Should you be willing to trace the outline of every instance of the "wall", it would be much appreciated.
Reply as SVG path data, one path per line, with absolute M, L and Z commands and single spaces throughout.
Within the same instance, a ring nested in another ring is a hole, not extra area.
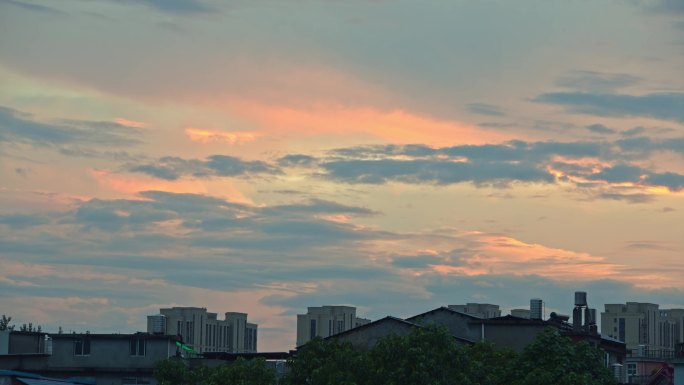
M 549 326 L 542 324 L 485 324 L 484 336 L 485 340 L 493 343 L 498 346 L 510 348 L 519 353 L 536 338 L 537 334 Z
M 11 332 L 9 338 L 9 354 L 23 354 L 44 353 L 45 337 L 46 334 L 42 333 L 26 332 Z
M 55 368 L 83 367 L 88 368 L 152 368 L 157 361 L 175 353 L 176 347 L 166 339 L 157 339 L 153 338 L 147 339 L 146 356 L 130 356 L 130 339 L 125 335 L 119 338 L 105 338 L 91 337 L 91 352 L 89 356 L 74 356 L 74 341 L 84 336 L 82 335 L 54 337 L 53 342 L 53 354 L 49 357 L 48 366 Z
M 422 325 L 428 325 L 433 324 L 447 327 L 450 333 L 456 337 L 463 338 L 476 342 L 481 339 L 481 329 L 479 324 L 471 324 L 470 322 L 477 319 L 472 317 L 459 313 L 445 309 L 438 309 L 406 320 Z
M 10 332 L 7 330 L 2 330 L 4 331 L 0 331 L 0 355 L 5 355 L 9 353 L 9 338 Z
M 380 339 L 393 334 L 400 336 L 407 336 L 410 332 L 412 327 L 408 324 L 397 321 L 388 320 L 384 321 L 380 320 L 372 324 L 351 330 L 341 334 L 336 335 L 331 338 L 337 341 L 350 343 L 357 349 L 368 349 L 374 346 Z

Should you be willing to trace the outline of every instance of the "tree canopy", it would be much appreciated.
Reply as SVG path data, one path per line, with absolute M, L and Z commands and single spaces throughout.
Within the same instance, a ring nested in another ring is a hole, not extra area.
M 356 350 L 350 344 L 316 338 L 299 349 L 287 362 L 289 372 L 282 378 L 280 384 L 287 385 L 543 385 L 613 385 L 617 383 L 608 369 L 603 366 L 602 352 L 584 342 L 574 342 L 560 335 L 556 329 L 550 328 L 540 333 L 535 340 L 519 355 L 510 350 L 498 348 L 490 343 L 482 342 L 471 345 L 459 345 L 445 328 L 431 326 L 423 328 L 415 328 L 406 336 L 391 335 L 382 339 L 373 347 L 367 350 Z M 212 368 L 202 367 L 190 370 L 184 361 L 178 358 L 160 361 L 155 369 L 155 375 L 160 385 L 272 385 L 276 382 L 275 372 L 266 366 L 264 359 L 238 360 L 233 363 Z

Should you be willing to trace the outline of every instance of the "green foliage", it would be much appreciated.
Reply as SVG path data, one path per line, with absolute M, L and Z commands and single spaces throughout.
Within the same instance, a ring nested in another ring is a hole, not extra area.
M 392 335 L 382 339 L 372 348 L 366 351 L 357 351 L 349 344 L 316 338 L 299 349 L 296 355 L 288 360 L 289 373 L 280 381 L 284 385 L 519 385 L 616 385 L 615 381 L 609 370 L 602 365 L 602 352 L 584 342 L 576 343 L 560 335 L 556 329 L 550 328 L 544 331 L 519 356 L 509 349 L 496 348 L 492 343 L 483 342 L 472 345 L 459 346 L 446 328 L 431 327 L 415 328 L 406 336 Z M 155 377 L 161 385 L 275 385 L 275 372 L 266 367 L 264 359 L 243 360 L 213 368 L 201 367 L 190 370 L 182 360 L 175 358 L 159 362 L 155 368 Z
M 466 357 L 466 362 L 463 366 L 462 380 L 461 385 L 484 385 L 507 384 L 513 384 L 516 378 L 517 354 L 509 348 L 496 348 L 492 342 L 479 342 L 470 346 L 466 345 L 461 348 L 463 357 Z
M 496 348 L 493 344 L 485 342 L 459 347 L 446 329 L 436 327 L 414 328 L 408 336 L 389 335 L 368 351 L 356 351 L 349 345 L 318 338 L 301 347 L 296 355 L 287 362 L 291 372 L 284 378 L 283 383 L 289 385 L 451 385 L 610 385 L 617 384 L 609 370 L 602 365 L 602 352 L 583 342 L 575 343 L 559 334 L 557 330 L 551 328 L 539 334 L 538 338 L 519 356 L 511 350 Z
M 367 372 L 368 364 L 365 354 L 357 352 L 348 344 L 340 344 L 317 337 L 300 348 L 296 356 L 287 361 L 290 371 L 283 379 L 281 383 L 288 385 L 356 385 L 361 383 Z
M 168 358 L 170 359 L 162 360 L 156 363 L 153 374 L 159 385 L 186 385 L 194 383 L 194 379 L 192 374 L 186 363 L 182 359 L 176 358 Z
M 539 334 L 533 343 L 527 346 L 518 359 L 518 367 L 519 380 L 514 384 L 519 385 L 546 385 L 550 384 L 567 385 L 611 385 L 617 383 L 609 370 L 603 366 L 602 354 L 600 350 L 589 345 L 585 342 L 574 343 L 569 338 L 561 336 L 556 329 L 548 328 Z
M 367 383 L 394 385 L 420 385 L 425 384 L 444 385 L 457 383 L 461 376 L 465 360 L 454 339 L 445 328 L 429 327 L 427 328 L 414 328 L 407 337 L 392 335 L 383 339 L 367 353 L 370 370 Z
M 15 326 L 9 324 L 11 321 L 12 317 L 7 317 L 4 313 L 0 319 L 0 331 L 8 330 L 13 331 Z
M 204 366 L 200 366 L 191 370 L 185 362 L 179 358 L 170 358 L 159 362 L 155 365 L 154 376 L 160 385 L 275 385 L 275 372 L 267 367 L 264 359 L 245 360 L 240 358 L 233 363 L 226 364 L 211 368 Z
M 210 385 L 270 385 L 275 384 L 275 372 L 271 369 L 267 367 L 264 359 L 260 358 L 249 360 L 238 358 L 235 362 L 217 367 L 211 370 L 207 383 Z

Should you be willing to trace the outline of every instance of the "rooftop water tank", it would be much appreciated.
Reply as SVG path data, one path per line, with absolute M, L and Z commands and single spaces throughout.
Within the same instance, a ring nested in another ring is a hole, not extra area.
M 166 316 L 160 314 L 148 316 L 148 325 L 147 329 L 148 333 L 160 335 L 166 334 Z
M 575 294 L 575 306 L 586 307 L 587 305 L 587 296 L 586 292 L 580 291 L 576 291 Z

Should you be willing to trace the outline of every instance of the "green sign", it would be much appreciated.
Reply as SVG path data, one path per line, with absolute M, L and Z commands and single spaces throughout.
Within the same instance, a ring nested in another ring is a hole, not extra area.
M 179 341 L 176 341 L 176 345 L 182 349 L 196 354 L 197 352 L 195 351 L 191 348 L 184 344 Z

